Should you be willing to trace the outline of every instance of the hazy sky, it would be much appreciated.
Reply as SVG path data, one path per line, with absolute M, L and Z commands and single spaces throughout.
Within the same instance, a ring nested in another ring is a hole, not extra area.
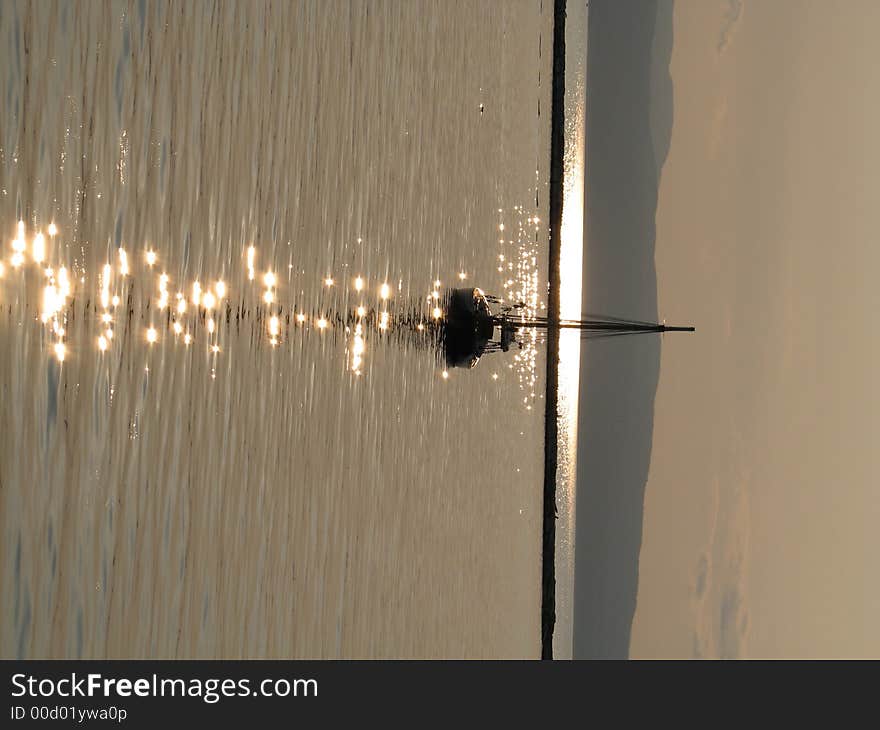
M 656 267 L 656 306 L 660 319 L 697 325 L 696 335 L 666 335 L 657 354 L 642 344 L 587 356 L 599 378 L 581 389 L 583 402 L 597 407 L 582 419 L 579 474 L 576 656 L 620 655 L 628 641 L 630 656 L 749 656 L 794 657 L 880 656 L 880 583 L 875 565 L 880 549 L 880 471 L 874 448 L 880 419 L 877 334 L 871 324 L 880 300 L 877 287 L 880 178 L 880 67 L 875 48 L 880 2 L 681 0 L 651 4 L 654 18 L 645 19 L 647 2 L 630 14 L 591 2 L 590 58 L 607 61 L 603 70 L 588 69 L 588 166 L 587 207 L 588 255 L 613 264 L 611 283 L 622 291 L 650 288 L 651 263 L 618 250 L 628 234 L 639 234 Z M 641 119 L 625 123 L 636 136 L 631 150 L 611 138 L 609 119 L 628 108 Z M 614 363 L 631 376 L 632 390 L 620 396 L 617 418 L 608 388 Z M 618 304 L 615 294 L 586 292 L 587 305 Z M 583 441 L 600 437 L 599 419 L 611 422 L 602 449 Z M 651 291 L 629 313 L 651 313 Z M 614 210 L 641 224 L 614 223 Z M 650 30 L 651 51 L 645 68 L 644 45 Z M 617 33 L 613 44 L 600 21 Z

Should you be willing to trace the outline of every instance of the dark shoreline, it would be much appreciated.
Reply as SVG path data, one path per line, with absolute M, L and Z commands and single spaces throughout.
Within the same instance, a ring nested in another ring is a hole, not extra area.
M 553 634 L 556 620 L 555 599 L 556 478 L 557 474 L 559 329 L 552 327 L 547 330 L 547 362 L 545 408 L 544 490 L 543 505 L 542 562 L 541 659 L 553 659 Z M 549 226 L 548 317 L 559 320 L 560 312 L 560 236 L 562 219 L 565 135 L 565 34 L 566 0 L 554 0 L 552 95 L 549 206 Z

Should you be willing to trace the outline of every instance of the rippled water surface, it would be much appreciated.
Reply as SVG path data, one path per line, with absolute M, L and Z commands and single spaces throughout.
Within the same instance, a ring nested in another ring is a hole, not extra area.
M 5 657 L 227 657 L 534 656 L 540 651 L 540 554 L 545 356 L 540 342 L 526 334 L 523 350 L 488 355 L 472 370 L 444 370 L 431 338 L 435 291 L 461 284 L 520 299 L 539 312 L 546 295 L 546 220 L 552 3 L 436 2 L 4 3 L 0 6 L 0 434 L 0 654 Z

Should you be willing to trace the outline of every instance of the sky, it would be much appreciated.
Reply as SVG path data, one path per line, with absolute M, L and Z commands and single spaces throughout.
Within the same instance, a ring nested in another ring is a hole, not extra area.
M 871 33 L 880 20 L 880 4 L 870 2 L 687 0 L 625 3 L 593 1 L 590 5 L 587 99 L 585 309 L 696 325 L 696 334 L 669 334 L 655 341 L 590 342 L 583 351 L 578 459 L 574 653 L 576 657 L 880 657 L 880 583 L 873 563 L 880 547 L 880 471 L 874 447 L 880 419 L 880 391 L 874 381 L 879 352 L 871 321 L 880 299 L 874 280 L 880 259 L 876 242 L 880 219 L 880 77 Z

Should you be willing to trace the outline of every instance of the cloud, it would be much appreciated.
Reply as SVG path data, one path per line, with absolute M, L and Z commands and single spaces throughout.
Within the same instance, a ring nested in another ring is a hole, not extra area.
M 748 628 L 748 613 L 745 603 L 745 597 L 741 584 L 726 588 L 720 599 L 719 616 L 719 631 L 717 647 L 717 654 L 719 658 L 728 659 L 745 657 L 746 651 L 746 643 Z
M 708 587 L 711 576 L 710 573 L 711 564 L 709 555 L 705 553 L 700 556 L 695 579 L 695 584 L 694 588 L 697 599 L 702 599 Z
M 708 545 L 697 559 L 692 582 L 692 596 L 695 613 L 692 649 L 694 658 L 739 658 L 747 655 L 750 620 L 748 608 L 749 537 L 750 533 L 748 475 L 741 475 L 731 486 L 716 478 L 714 484 L 714 507 L 710 525 Z
M 743 7 L 742 0 L 728 0 L 727 9 L 723 18 L 718 40 L 717 49 L 719 56 L 726 50 L 730 43 L 737 26 L 741 18 Z

